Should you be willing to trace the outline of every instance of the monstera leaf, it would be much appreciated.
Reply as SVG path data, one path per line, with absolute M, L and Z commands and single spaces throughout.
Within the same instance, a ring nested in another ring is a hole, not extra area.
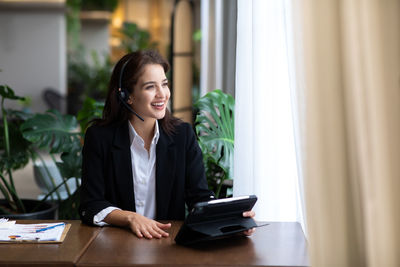
M 16 191 L 12 174 L 12 170 L 20 168 L 27 164 L 29 151 L 26 142 L 21 141 L 22 137 L 19 133 L 18 126 L 21 121 L 19 117 L 11 118 L 10 111 L 6 111 L 4 107 L 4 103 L 6 99 L 11 100 L 22 100 L 25 98 L 17 96 L 11 88 L 6 85 L 0 85 L 0 93 L 1 101 L 0 101 L 2 120 L 0 142 L 1 142 L 0 149 L 0 191 L 13 211 L 25 212 L 25 208 Z M 1 213 L 7 214 L 8 212 L 4 208 L 0 208 Z M 3 174 L 8 174 L 8 179 L 7 181 Z
M 4 145 L 5 143 L 4 138 L 5 138 L 3 134 L 0 135 L 0 173 L 3 173 L 3 171 L 8 169 L 13 170 L 17 170 L 23 168 L 29 161 L 30 156 L 29 147 L 30 143 L 24 139 L 20 131 L 19 130 L 19 126 L 20 122 L 18 120 L 8 121 L 9 141 L 10 147 L 11 147 L 9 156 L 7 156 Z M 4 133 L 4 126 L 0 124 L 0 133 Z
M 226 178 L 232 178 L 233 174 L 233 163 L 234 141 L 234 100 L 232 96 L 224 93 L 219 90 L 215 90 L 203 96 L 195 105 L 199 109 L 199 113 L 196 117 L 195 126 L 199 141 L 200 146 L 203 152 L 203 157 L 209 157 L 211 161 L 215 163 L 224 170 L 226 174 Z
M 77 119 L 79 122 L 81 130 L 84 133 L 86 129 L 90 124 L 92 120 L 98 118 L 102 118 L 102 115 L 104 107 L 104 102 L 96 101 L 96 100 L 89 97 L 87 97 L 83 103 L 83 105 L 82 109 L 78 112 Z
M 21 126 L 21 130 L 23 133 L 24 138 L 35 144 L 39 149 L 47 149 L 51 153 L 58 153 L 66 151 L 72 151 L 80 141 L 80 133 L 76 132 L 77 126 L 77 121 L 75 117 L 70 115 L 63 115 L 59 112 L 55 110 L 51 110 L 43 114 L 37 114 L 23 123 Z
M 56 164 L 59 169 L 62 176 L 63 177 L 67 178 L 72 177 L 81 177 L 81 166 L 82 162 L 81 147 L 78 143 L 73 149 L 67 152 L 63 152 L 61 155 L 61 162 L 57 162 Z

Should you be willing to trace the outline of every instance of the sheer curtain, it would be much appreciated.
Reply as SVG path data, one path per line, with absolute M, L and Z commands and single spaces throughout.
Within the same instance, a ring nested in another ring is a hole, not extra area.
M 200 95 L 202 96 L 215 89 L 219 89 L 234 96 L 235 94 L 235 62 L 236 40 L 236 18 L 237 8 L 236 1 L 212 0 L 201 0 L 201 31 L 202 35 L 201 42 L 201 66 L 200 89 Z
M 303 144 L 302 149 L 307 211 L 307 217 L 311 262 L 311 266 L 400 266 L 400 193 L 400 2 L 396 0 L 344 0 L 340 1 L 334 0 L 319 1 L 306 0 L 293 2 L 292 13 L 293 24 L 296 28 L 294 37 L 297 79 L 297 90 L 303 94 L 306 104 L 300 112 L 304 115 L 301 123 Z
M 260 197 L 256 209 L 258 219 L 274 220 L 301 219 L 302 211 L 301 190 L 304 183 L 304 195 L 307 206 L 307 229 L 312 266 L 400 266 L 400 193 L 400 0 L 334 0 L 318 1 L 310 0 L 294 1 L 264 0 L 238 1 L 238 35 L 237 39 L 235 161 L 234 195 L 254 193 Z M 296 144 L 298 172 L 303 179 L 296 179 L 296 163 L 293 143 Z M 292 106 L 294 112 L 288 112 Z
M 296 161 L 294 128 L 290 89 L 290 73 L 286 29 L 285 5 L 284 1 L 244 0 L 238 0 L 236 67 L 235 145 L 234 172 L 234 195 L 255 194 L 259 197 L 255 209 L 257 220 L 272 221 L 300 221 L 304 227 L 303 217 L 302 200 Z

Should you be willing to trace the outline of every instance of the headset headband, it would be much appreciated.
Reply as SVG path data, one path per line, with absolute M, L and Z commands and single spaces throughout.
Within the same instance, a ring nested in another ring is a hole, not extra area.
M 119 89 L 122 90 L 122 80 L 124 72 L 125 67 L 126 67 L 130 60 L 129 58 L 123 65 L 121 68 L 119 80 Z

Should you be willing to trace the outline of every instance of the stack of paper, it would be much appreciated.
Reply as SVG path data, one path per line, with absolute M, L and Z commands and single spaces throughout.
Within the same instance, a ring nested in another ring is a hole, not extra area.
M 16 224 L 14 220 L 14 222 L 10 222 L 0 223 L 0 242 L 15 242 L 22 241 L 37 242 L 56 241 L 60 241 L 65 227 L 65 223 L 51 223 L 29 224 Z
M 2 218 L 0 218 L 0 230 L 3 230 L 8 229 L 14 225 L 16 221 L 8 221 L 8 219 Z

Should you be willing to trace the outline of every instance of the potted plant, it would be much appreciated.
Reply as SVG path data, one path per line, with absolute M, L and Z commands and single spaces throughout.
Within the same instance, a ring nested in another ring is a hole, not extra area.
M 195 127 L 198 138 L 199 145 L 202 150 L 207 179 L 210 189 L 214 191 L 217 197 L 225 197 L 230 193 L 223 189 L 227 189 L 233 185 L 228 181 L 232 181 L 233 172 L 234 138 L 234 108 L 235 102 L 232 96 L 224 93 L 220 90 L 215 90 L 208 93 L 197 101 L 195 106 L 199 111 L 195 120 Z
M 24 138 L 31 142 L 31 156 L 33 161 L 39 161 L 46 175 L 41 176 L 42 182 L 47 188 L 48 194 L 43 198 L 51 200 L 59 205 L 59 219 L 70 219 L 78 217 L 72 214 L 77 214 L 76 210 L 69 208 L 66 214 L 63 203 L 66 201 L 74 206 L 78 197 L 78 189 L 80 185 L 81 155 L 81 140 L 82 135 L 78 130 L 78 124 L 76 118 L 71 115 L 63 115 L 55 110 L 50 110 L 42 114 L 36 114 L 29 118 L 21 125 L 20 129 Z M 57 181 L 56 178 L 50 170 L 48 165 L 41 154 L 46 153 L 52 160 L 54 168 L 59 169 L 60 177 Z M 66 196 L 61 195 L 61 188 L 65 189 Z M 60 160 L 55 159 L 59 154 Z
M 35 144 L 35 148 L 44 150 L 51 156 L 62 177 L 62 181 L 57 184 L 53 182 L 49 183 L 49 192 L 53 192 L 62 186 L 66 188 L 67 197 L 63 198 L 57 197 L 59 219 L 78 219 L 79 193 L 82 160 L 81 151 L 83 142 L 82 138 L 87 127 L 94 118 L 101 117 L 104 104 L 91 98 L 87 97 L 83 103 L 83 107 L 78 113 L 77 117 L 70 115 L 62 115 L 56 111 L 48 111 L 44 114 L 37 114 L 24 122 L 21 126 L 24 138 Z M 53 155 L 60 154 L 60 161 L 57 161 Z M 71 190 L 70 182 L 75 182 L 74 190 Z M 80 131 L 76 130 L 80 127 Z M 80 126 L 78 128 L 78 121 Z
M 43 201 L 41 202 L 30 200 L 22 200 L 18 195 L 14 182 L 13 175 L 13 171 L 22 168 L 28 163 L 31 154 L 30 147 L 31 143 L 23 138 L 22 134 L 19 128 L 23 121 L 29 117 L 29 114 L 25 112 L 20 112 L 13 110 L 6 110 L 4 106 L 5 100 L 22 100 L 23 97 L 16 96 L 12 89 L 4 84 L 0 86 L 2 123 L 1 128 L 2 135 L 0 137 L 0 190 L 4 198 L 0 203 L 0 214 L 9 216 L 9 218 L 54 219 L 56 207 Z
M 80 126 L 80 135 L 83 136 L 85 131 L 92 121 L 93 119 L 101 117 L 104 106 L 104 102 L 98 101 L 87 96 L 85 100 L 84 100 L 82 109 L 78 112 L 77 116 L 77 120 Z M 71 153 L 64 153 L 61 157 L 63 160 L 63 162 L 57 163 L 63 177 L 80 177 L 82 160 L 81 154 L 81 150 L 83 143 L 81 138 L 80 146 L 75 148 Z M 78 210 L 80 200 L 79 196 L 79 187 L 73 195 L 65 200 L 61 201 L 59 207 L 59 218 L 66 219 L 79 219 L 79 215 Z
M 150 33 L 146 30 L 140 28 L 136 23 L 128 22 L 124 22 L 119 32 L 121 35 L 121 41 L 120 48 L 126 53 L 131 53 L 139 50 L 148 49 L 153 49 L 157 47 L 157 42 L 151 41 L 151 37 Z
M 18 213 L 23 214 L 31 209 L 35 210 L 49 202 L 58 204 L 58 214 L 60 219 L 78 219 L 79 192 L 81 169 L 81 153 L 83 132 L 92 119 L 101 115 L 104 104 L 89 98 L 84 102 L 84 107 L 79 114 L 81 131 L 79 131 L 77 117 L 70 115 L 63 115 L 53 109 L 41 114 L 32 114 L 4 108 L 4 99 L 17 100 L 24 98 L 15 95 L 12 89 L 7 86 L 0 86 L 2 101 L 3 127 L 4 137 L 1 141 L 0 152 L 1 159 L 0 170 L 1 179 L 0 188 L 5 204 L 0 210 L 0 214 L 7 214 L 10 218 L 10 213 Z M 48 194 L 34 207 L 27 207 L 17 194 L 13 179 L 12 171 L 24 167 L 30 159 L 41 162 L 49 180 L 42 181 L 47 188 Z M 61 175 L 61 181 L 56 181 L 44 159 L 43 154 L 51 158 Z M 64 199 L 60 196 L 59 191 L 60 187 L 65 187 L 68 196 Z M 75 183 L 75 190 L 71 190 L 71 182 Z
M 106 54 L 100 55 L 95 51 L 91 52 L 92 63 L 87 62 L 84 56 L 84 47 L 79 52 L 70 55 L 68 61 L 68 85 L 69 91 L 67 101 L 68 113 L 75 115 L 81 110 L 84 101 L 88 96 L 97 100 L 105 99 L 107 92 L 109 79 L 110 79 L 113 66 L 110 56 Z

